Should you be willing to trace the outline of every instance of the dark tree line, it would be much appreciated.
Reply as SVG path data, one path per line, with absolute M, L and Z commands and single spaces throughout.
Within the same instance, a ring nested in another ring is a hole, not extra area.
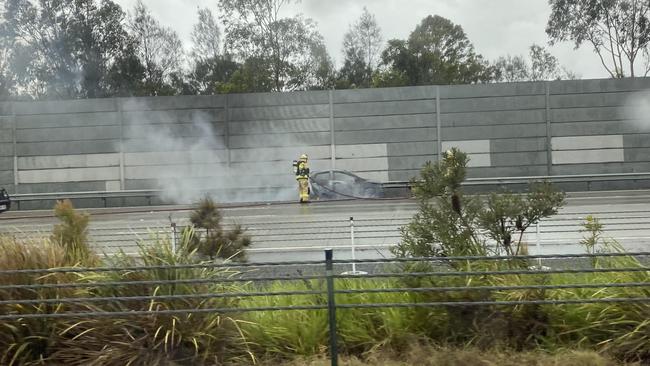
M 571 76 L 562 69 L 556 59 L 542 47 L 533 45 L 529 60 L 521 56 L 505 56 L 492 63 L 477 53 L 461 26 L 439 16 L 427 16 L 416 26 L 407 39 L 384 39 L 374 16 L 366 8 L 343 36 L 343 57 L 340 68 L 336 69 L 314 21 L 300 15 L 282 16 L 281 8 L 294 0 L 218 0 L 221 18 L 209 9 L 199 9 L 191 37 L 191 43 L 186 49 L 177 33 L 154 18 L 148 8 L 140 1 L 132 9 L 123 9 L 111 0 L 0 0 L 0 99 L 63 99 L 132 96 L 233 93 L 442 84 L 457 84 L 550 79 Z M 559 33 L 555 38 L 568 37 L 565 33 Z

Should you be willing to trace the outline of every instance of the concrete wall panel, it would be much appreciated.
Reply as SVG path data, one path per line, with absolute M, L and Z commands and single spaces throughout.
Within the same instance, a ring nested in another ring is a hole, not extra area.
M 468 126 L 487 125 L 491 126 L 498 125 L 524 125 L 534 123 L 545 123 L 546 119 L 546 114 L 545 110 L 527 110 L 523 111 L 515 110 L 510 111 L 490 111 L 479 113 L 464 112 L 454 113 L 442 113 L 441 120 L 443 127 L 459 127 Z
M 236 108 L 239 107 L 247 107 L 269 106 L 288 105 L 329 104 L 329 98 L 328 91 L 310 91 L 308 92 L 276 93 L 252 93 L 234 94 L 228 95 L 228 106 Z
M 12 129 L 4 128 L 6 129 L 0 129 L 0 143 L 12 143 L 13 139 Z
M 617 106 L 609 107 L 590 107 L 554 109 L 550 110 L 550 117 L 552 122 L 572 122 L 595 121 L 614 121 L 626 119 L 627 113 L 623 108 Z
M 85 181 L 83 182 L 55 182 L 45 183 L 23 184 L 16 185 L 16 193 L 20 193 L 24 194 L 35 193 L 67 192 L 90 191 L 101 191 L 105 190 L 105 181 Z M 38 208 L 52 208 L 55 202 L 51 202 L 51 204 L 45 206 L 41 206 Z
M 545 96 L 519 96 L 501 97 L 479 98 L 453 99 L 441 99 L 441 110 L 446 113 L 463 112 L 505 111 L 512 110 L 524 110 L 545 109 Z
M 445 86 L 440 88 L 440 96 L 444 99 L 454 99 L 495 97 L 508 96 L 531 95 L 544 95 L 546 91 L 544 82 L 523 82 L 521 83 L 482 84 L 470 85 L 457 85 Z
M 552 156 L 553 164 L 573 164 L 596 163 L 619 162 L 624 162 L 624 149 L 591 149 L 589 150 L 575 150 L 553 151 Z
M 629 92 L 618 92 L 614 93 L 604 93 L 582 94 L 554 95 L 550 95 L 549 104 L 552 109 L 565 108 L 588 107 L 600 107 L 623 106 L 626 102 L 634 94 Z
M 442 135 L 443 141 L 448 140 L 468 140 L 500 138 L 507 138 L 514 139 L 546 136 L 546 126 L 541 124 L 529 124 L 531 125 L 519 126 L 510 126 L 506 125 L 490 126 L 458 127 L 448 127 L 442 129 Z
M 126 111 L 122 112 L 122 118 L 125 125 L 156 124 L 190 123 L 219 122 L 225 121 L 225 111 L 222 109 L 200 109 L 198 110 L 179 110 L 141 111 Z
M 276 147 L 295 146 L 329 145 L 331 142 L 330 132 L 309 132 L 305 133 L 279 134 L 242 135 L 230 136 L 230 147 L 235 149 L 238 148 Z
M 389 165 L 387 157 L 377 157 L 375 158 L 344 159 L 337 160 L 337 169 L 341 169 L 346 170 L 359 172 L 364 171 L 387 171 Z
M 73 182 L 96 181 L 119 180 L 119 167 L 100 167 L 96 168 L 72 168 L 52 169 L 30 170 L 22 170 L 18 171 L 18 184 L 28 183 L 46 183 L 53 182 L 58 183 Z
M 650 155 L 650 149 L 646 148 L 626 148 L 624 151 L 624 160 L 627 162 L 648 162 Z
M 64 127 L 77 127 L 100 126 L 110 126 L 119 125 L 119 112 L 107 112 L 75 113 L 48 114 L 32 115 L 16 115 L 16 129 L 29 129 L 53 127 L 61 128 Z
M 0 129 L 12 129 L 14 124 L 14 117 L 12 116 L 0 116 Z
M 164 134 L 160 136 L 150 136 L 140 139 L 125 139 L 123 142 L 123 151 L 126 153 L 149 152 L 159 152 L 186 151 L 189 147 L 202 150 L 206 149 L 215 150 L 226 148 L 224 137 L 215 135 L 206 137 L 180 137 L 172 139 Z M 119 150 L 119 140 L 113 146 Z
M 6 189 L 10 189 L 6 186 L 10 184 L 13 185 L 14 181 L 14 176 L 13 171 L 9 171 L 5 170 L 6 171 L 0 171 L 0 184 L 1 184 L 6 187 L 4 188 Z
M 594 149 L 607 149 L 616 148 L 618 149 L 623 148 L 623 135 L 595 135 L 593 136 L 578 136 L 554 137 L 551 141 L 553 150 L 571 150 Z
M 116 104 L 114 99 L 85 99 L 83 100 L 51 101 L 29 102 L 18 102 L 14 103 L 14 111 L 16 115 L 31 115 L 54 114 L 60 113 L 64 114 L 75 113 L 98 112 L 110 112 L 116 110 Z
M 380 102 L 393 101 L 416 100 L 435 100 L 436 96 L 436 86 L 419 86 L 417 87 L 402 87 L 392 88 L 370 89 L 340 90 L 335 90 L 333 97 L 333 102 L 337 104 L 346 103 Z
M 492 166 L 505 167 L 515 167 L 525 165 L 547 165 L 547 156 L 545 151 L 541 152 L 522 152 L 500 153 L 491 152 L 491 160 Z
M 194 150 L 192 151 L 162 152 L 151 152 L 129 153 L 124 154 L 124 165 L 129 166 L 165 165 L 192 164 L 219 163 L 227 162 L 228 156 L 227 150 Z
M 166 96 L 162 97 L 118 98 L 117 100 L 120 106 L 121 110 L 125 111 L 150 110 L 196 109 L 223 108 L 225 104 L 225 96 L 219 95 L 213 96 L 176 96 L 170 97 Z
M 468 169 L 468 178 L 494 177 L 506 177 L 529 176 L 542 176 L 547 175 L 546 166 L 538 165 L 527 165 L 529 166 L 507 167 L 497 167 L 493 166 L 487 167 L 475 167 Z
M 330 122 L 329 118 L 315 118 L 311 119 L 287 120 L 252 121 L 242 121 L 230 123 L 229 128 L 230 135 L 244 135 L 248 134 L 277 133 L 310 132 L 317 132 L 330 131 Z
M 86 141 L 71 141 L 18 143 L 16 147 L 18 156 L 32 156 L 55 155 L 90 154 L 99 153 L 107 153 L 118 152 L 119 144 L 119 140 L 88 140 Z
M 12 143 L 0 143 L 0 156 L 13 156 L 14 154 L 14 147 Z
M 420 171 L 419 169 L 414 169 L 410 170 L 390 170 L 388 173 L 388 181 L 399 182 L 407 182 L 414 178 L 418 176 Z
M 300 155 L 304 153 L 308 155 L 310 159 L 329 159 L 331 156 L 330 146 L 295 146 L 281 147 L 259 148 L 231 149 L 231 161 L 235 163 L 240 162 L 271 161 L 290 161 L 298 159 Z
M 94 126 L 90 127 L 75 127 L 53 128 L 29 129 L 16 130 L 16 136 L 17 142 L 31 142 L 70 141 L 120 139 L 120 130 L 118 126 Z
M 150 125 L 124 126 L 124 134 L 125 138 L 140 139 L 153 136 L 161 136 L 161 140 L 168 140 L 177 138 L 194 137 L 198 137 L 205 138 L 211 136 L 224 136 L 226 127 L 224 123 L 218 122 L 195 124 L 188 123 L 182 124 Z
M 594 135 L 629 134 L 633 134 L 645 132 L 644 128 L 636 124 L 625 121 L 598 121 L 592 122 L 557 123 L 553 123 L 551 126 L 551 132 L 553 137 L 569 136 Z
M 388 157 L 387 144 L 361 144 L 359 145 L 336 145 L 336 159 L 356 158 Z
M 578 172 L 581 174 L 612 174 L 623 173 L 646 172 L 650 172 L 650 162 L 645 162 L 635 163 L 629 162 L 625 163 L 621 162 L 613 162 L 601 163 L 603 162 L 584 164 L 566 164 L 553 166 L 553 174 L 558 175 L 574 175 Z
M 532 138 L 504 139 L 490 139 L 490 151 L 493 153 L 520 152 L 531 152 L 546 151 L 546 137 L 534 137 Z
M 227 168 L 227 164 L 221 163 L 194 164 L 190 165 L 184 164 L 178 164 L 174 165 L 170 164 L 158 165 L 136 166 L 129 166 L 125 167 L 125 179 L 133 180 L 138 179 L 154 179 L 200 177 L 215 177 L 220 175 L 224 175 Z
M 119 166 L 119 154 L 116 153 L 112 154 L 97 154 L 75 155 L 42 156 L 24 157 L 18 157 L 18 170 L 27 170 L 50 169 L 53 167 L 62 168 L 77 168 L 96 167 Z
M 436 105 L 435 101 L 429 100 L 408 100 L 404 101 L 370 102 L 358 103 L 334 104 L 334 115 L 336 118 L 345 117 L 372 116 L 401 115 L 416 114 L 428 114 L 435 113 L 436 109 Z
M 427 156 L 402 156 L 400 157 L 389 157 L 388 160 L 389 171 L 393 171 L 392 167 L 396 170 L 418 170 L 422 168 L 427 161 L 434 161 L 431 157 Z
M 640 133 L 632 135 L 624 135 L 623 138 L 625 148 L 650 148 L 650 130 L 649 133 Z M 648 153 L 650 154 L 650 149 Z
M 650 88 L 650 78 L 627 78 L 623 79 L 606 79 L 584 80 L 575 80 L 549 83 L 549 89 L 551 94 L 573 94 L 580 93 L 584 94 L 610 92 L 624 92 L 632 90 L 645 90 Z
M 368 143 L 372 144 L 379 143 L 404 142 L 429 141 L 436 138 L 436 128 L 413 128 L 411 129 L 374 130 L 363 131 L 363 133 L 359 133 L 352 131 L 343 131 L 335 133 L 335 141 L 339 144 L 359 144 Z
M 13 157 L 0 157 L 0 171 L 13 171 L 14 160 Z
M 335 127 L 337 131 L 357 131 L 381 129 L 400 128 L 436 127 L 436 118 L 435 114 L 413 114 L 411 115 L 372 116 L 340 118 L 335 118 Z
M 10 116 L 15 113 L 14 112 L 15 106 L 14 108 L 15 103 L 9 102 L 0 102 L 0 116 Z
M 314 118 L 327 118 L 329 115 L 329 105 L 321 105 L 318 104 L 314 105 L 277 106 L 261 107 L 235 108 L 229 108 L 229 121 L 249 121 L 272 120 L 297 119 Z
M 391 143 L 387 144 L 388 156 L 404 156 L 423 155 L 431 157 L 435 157 L 437 154 L 437 143 L 434 139 L 433 141 L 418 142 L 398 143 Z
M 490 140 L 464 140 L 462 141 L 443 141 L 442 146 L 443 152 L 455 147 L 466 153 L 490 153 Z

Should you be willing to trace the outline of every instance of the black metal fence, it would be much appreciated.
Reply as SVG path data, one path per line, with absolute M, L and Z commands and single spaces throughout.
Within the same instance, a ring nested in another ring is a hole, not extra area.
M 378 293 L 425 293 L 436 294 L 457 292 L 488 293 L 498 291 L 630 288 L 650 288 L 650 268 L 647 264 L 650 252 L 549 255 L 534 255 L 514 257 L 502 256 L 478 257 L 474 256 L 435 258 L 400 258 L 369 260 L 334 260 L 332 249 L 327 249 L 324 261 L 295 261 L 264 263 L 208 263 L 150 266 L 130 266 L 4 270 L 0 271 L 0 314 L 0 321 L 53 318 L 79 318 L 83 319 L 156 315 L 204 313 L 235 313 L 304 310 L 327 310 L 329 314 L 329 349 L 332 365 L 338 365 L 337 311 L 360 308 L 459 307 L 581 304 L 590 303 L 650 303 L 650 296 L 626 297 L 600 297 L 553 299 L 547 298 L 516 300 L 492 300 L 488 298 L 460 301 L 437 300 L 424 302 L 352 303 L 341 300 L 350 295 Z M 390 288 L 337 289 L 337 281 L 348 279 L 415 278 L 440 278 L 453 276 L 463 278 L 491 276 L 569 274 L 596 274 L 601 273 L 638 273 L 637 281 L 619 281 L 604 283 L 579 283 L 510 285 L 408 286 Z M 59 306 L 82 303 L 126 302 L 174 300 L 290 296 L 321 296 L 326 300 L 322 304 L 256 307 L 206 307 L 120 311 L 60 311 Z M 148 294 L 126 296 L 38 298 L 36 291 L 70 288 L 96 288 L 136 286 L 192 285 L 236 282 L 259 283 L 259 291 L 156 295 Z M 219 278 L 195 278 L 82 282 L 52 280 L 53 275 L 109 272 L 122 273 L 135 273 L 145 271 L 166 271 L 170 273 L 192 269 L 223 269 L 230 274 Z M 326 287 L 299 291 L 276 291 L 264 290 L 264 282 L 322 280 Z M 293 266 L 299 268 L 292 276 L 276 276 L 256 275 L 251 269 L 280 266 Z M 595 266 L 594 260 L 613 260 L 617 258 L 627 259 L 615 265 Z M 32 292 L 35 298 L 11 298 L 10 294 L 19 291 Z M 362 267 L 368 271 L 340 272 L 353 264 Z M 11 309 L 26 305 L 40 311 L 31 313 Z M 33 276 L 28 283 L 12 283 L 11 279 Z M 480 266 L 489 263 L 507 264 L 498 267 Z M 48 312 L 42 309 L 54 309 Z

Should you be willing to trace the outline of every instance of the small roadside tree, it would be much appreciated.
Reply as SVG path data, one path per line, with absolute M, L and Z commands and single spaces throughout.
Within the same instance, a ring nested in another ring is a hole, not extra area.
M 236 225 L 232 230 L 225 230 L 222 226 L 222 216 L 215 202 L 211 198 L 207 197 L 200 201 L 196 210 L 191 213 L 190 217 L 190 221 L 195 228 L 205 229 L 204 232 L 195 230 L 190 242 L 193 248 L 195 248 L 198 254 L 204 257 L 209 257 L 212 261 L 216 258 L 228 259 L 236 261 L 246 261 L 246 256 L 244 249 L 251 244 L 251 238 L 240 225 Z
M 408 225 L 401 229 L 402 241 L 391 250 L 397 257 L 416 257 L 483 256 L 491 254 L 503 254 L 514 257 L 527 252 L 522 241 L 524 232 L 543 218 L 556 214 L 565 201 L 565 194 L 556 190 L 549 182 L 532 182 L 526 195 L 518 195 L 510 192 L 492 193 L 485 198 L 465 195 L 460 187 L 466 176 L 466 169 L 469 159 L 466 153 L 454 148 L 444 153 L 441 161 L 437 163 L 427 162 L 420 172 L 420 180 L 412 182 L 414 193 L 419 202 L 419 210 Z

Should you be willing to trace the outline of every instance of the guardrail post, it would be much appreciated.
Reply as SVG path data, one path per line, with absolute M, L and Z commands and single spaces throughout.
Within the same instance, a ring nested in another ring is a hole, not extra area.
M 171 234 L 172 238 L 171 242 L 172 246 L 172 251 L 175 255 L 176 254 L 177 240 L 177 229 L 176 224 L 177 223 L 173 222 L 171 224 Z
M 328 304 L 329 326 L 330 350 L 331 366 L 338 366 L 338 351 L 337 338 L 336 315 L 336 309 L 334 289 L 333 264 L 333 249 L 326 249 L 325 252 L 326 276 L 327 284 Z

